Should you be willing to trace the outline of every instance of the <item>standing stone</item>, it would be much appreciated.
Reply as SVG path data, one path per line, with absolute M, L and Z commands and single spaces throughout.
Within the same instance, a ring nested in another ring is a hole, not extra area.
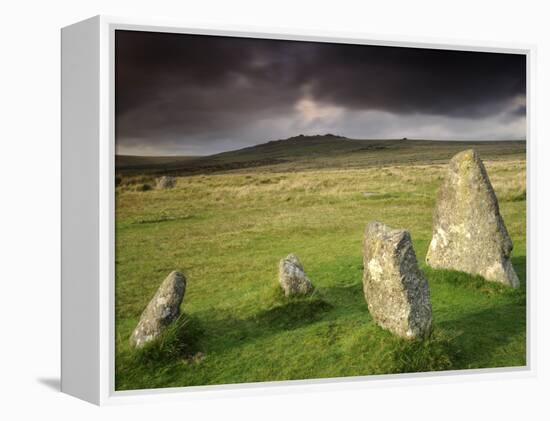
M 520 284 L 510 260 L 510 254 L 513 246 L 500 213 L 497 199 L 482 161 L 474 150 L 466 150 L 455 155 L 450 161 L 447 175 L 439 191 L 433 219 L 433 235 L 426 258 L 426 263 L 435 268 L 458 270 L 483 277 L 487 280 L 501 283 L 517 288 Z
M 135 347 L 140 348 L 146 343 L 158 337 L 163 330 L 171 323 L 178 318 L 180 312 L 179 308 L 183 300 L 186 287 L 186 280 L 183 274 L 173 270 L 162 283 L 154 296 L 142 314 L 140 320 L 131 337 L 131 344 Z
M 428 283 L 423 273 L 419 268 L 409 232 L 405 230 L 393 229 L 380 222 L 375 221 L 368 224 L 365 232 L 363 261 L 364 265 L 363 286 L 365 296 L 371 316 L 378 325 L 401 337 L 408 339 L 425 338 L 430 335 L 432 327 L 432 310 Z
M 303 267 L 297 256 L 293 254 L 289 254 L 286 258 L 282 259 L 279 264 L 279 282 L 286 296 L 303 295 L 311 293 L 314 288 L 310 280 L 306 275 Z
M 169 176 L 163 176 L 158 179 L 157 180 L 156 188 L 159 189 L 170 189 L 176 186 L 176 181 L 177 181 L 175 177 Z

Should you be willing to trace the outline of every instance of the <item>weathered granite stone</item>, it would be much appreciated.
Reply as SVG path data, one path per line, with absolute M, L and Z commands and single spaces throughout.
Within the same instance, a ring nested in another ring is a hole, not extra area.
M 430 335 L 432 327 L 432 311 L 428 281 L 418 266 L 409 231 L 393 229 L 380 222 L 373 221 L 368 224 L 365 232 L 363 261 L 364 265 L 363 286 L 365 296 L 371 316 L 378 325 L 401 337 L 409 339 L 425 338 Z
M 286 296 L 303 295 L 311 293 L 314 288 L 310 280 L 306 275 L 303 267 L 297 256 L 293 254 L 289 254 L 286 258 L 282 259 L 279 264 L 279 282 Z
M 457 154 L 451 159 L 446 177 L 439 191 L 433 219 L 433 234 L 426 259 L 427 264 L 435 268 L 458 270 L 483 277 L 487 280 L 501 283 L 517 288 L 520 284 L 510 260 L 512 243 L 500 213 L 497 199 L 482 161 L 474 150 L 467 150 Z
M 157 180 L 156 188 L 159 189 L 170 189 L 176 186 L 176 181 L 177 181 L 175 177 L 169 176 L 163 176 L 158 179 Z
M 186 280 L 183 274 L 173 270 L 162 283 L 154 296 L 142 314 L 140 320 L 131 337 L 131 344 L 135 347 L 139 348 L 159 336 L 162 331 L 171 323 L 178 318 L 180 312 L 179 308 L 183 300 L 186 288 Z

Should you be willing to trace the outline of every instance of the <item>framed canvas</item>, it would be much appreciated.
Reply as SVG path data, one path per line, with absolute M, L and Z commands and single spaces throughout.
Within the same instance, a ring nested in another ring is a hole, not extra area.
M 382 38 L 355 34 L 329 34 L 229 27 L 192 28 L 180 24 L 98 16 L 62 29 L 62 391 L 97 404 L 230 395 L 373 386 L 384 383 L 420 383 L 532 375 L 534 371 L 530 325 L 534 309 L 530 298 L 535 286 L 529 275 L 530 217 L 530 83 L 532 47 Z

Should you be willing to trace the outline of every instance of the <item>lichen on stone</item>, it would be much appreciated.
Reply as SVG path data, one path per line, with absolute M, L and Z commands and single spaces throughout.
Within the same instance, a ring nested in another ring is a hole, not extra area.
M 408 339 L 425 338 L 430 335 L 432 328 L 432 312 L 428 282 L 418 266 L 409 231 L 393 229 L 380 222 L 375 221 L 368 224 L 365 231 L 364 246 L 364 261 L 363 290 L 370 314 L 375 322 L 380 326 L 401 337 Z
M 285 296 L 289 296 L 306 295 L 312 292 L 314 288 L 312 283 L 305 273 L 304 268 L 297 256 L 293 254 L 289 254 L 286 258 L 282 259 L 279 264 L 279 283 L 284 292 Z
M 131 345 L 137 348 L 143 347 L 146 343 L 158 337 L 166 327 L 176 320 L 180 314 L 180 306 L 183 300 L 186 288 L 186 278 L 181 272 L 173 271 L 164 280 L 142 314 L 139 322 L 132 334 L 130 339 Z

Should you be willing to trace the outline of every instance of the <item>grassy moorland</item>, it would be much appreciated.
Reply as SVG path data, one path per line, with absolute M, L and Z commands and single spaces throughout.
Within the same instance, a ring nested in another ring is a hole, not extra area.
M 453 155 L 459 151 L 473 147 L 483 156 L 488 156 L 500 159 L 522 156 L 525 150 L 525 141 L 496 141 L 488 142 L 440 141 L 413 139 L 392 139 L 384 140 L 362 139 L 352 139 L 329 134 L 314 136 L 298 136 L 287 139 L 273 141 L 247 148 L 206 156 L 175 156 L 155 157 L 118 155 L 116 161 L 117 173 L 128 175 L 159 174 L 186 175 L 215 173 L 261 167 L 268 171 L 302 171 L 322 168 L 361 169 L 367 167 L 387 165 L 401 165 L 427 163 L 444 163 Z
M 287 153 L 278 155 L 277 142 L 260 147 L 204 158 L 186 158 L 164 170 L 180 176 L 173 190 L 149 190 L 163 164 L 140 161 L 141 168 L 118 168 L 120 180 L 116 192 L 116 390 L 331 377 L 475 368 L 521 366 L 526 363 L 526 217 L 525 142 L 474 144 L 484 161 L 500 203 L 502 214 L 514 244 L 512 261 L 522 283 L 517 291 L 463 273 L 430 269 L 423 263 L 430 239 L 435 195 L 446 171 L 445 162 L 456 152 L 473 145 L 419 141 L 363 141 L 362 149 L 334 143 L 349 141 L 340 139 L 317 146 L 308 138 L 283 147 Z M 365 224 L 376 219 L 395 227 L 410 229 L 418 259 L 430 283 L 435 331 L 428 341 L 405 341 L 377 327 L 369 315 L 362 291 L 362 240 Z M 165 276 L 174 269 L 182 270 L 189 279 L 180 321 L 159 340 L 139 351 L 131 350 L 128 339 L 143 310 Z M 277 274 L 279 259 L 292 252 L 298 255 L 317 290 L 311 297 L 287 300 L 278 289 Z

